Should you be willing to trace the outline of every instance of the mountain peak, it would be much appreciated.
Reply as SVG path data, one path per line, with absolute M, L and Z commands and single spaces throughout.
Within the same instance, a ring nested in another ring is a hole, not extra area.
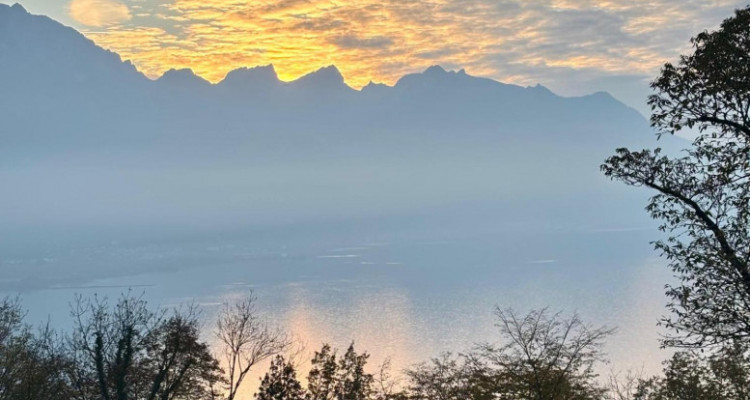
M 11 6 L 10 5 L 10 9 L 15 11 L 18 12 L 28 13 L 28 12 L 20 3 L 16 3 Z
M 436 85 L 441 85 L 452 82 L 455 83 L 458 76 L 462 78 L 469 77 L 463 69 L 457 72 L 455 71 L 447 71 L 442 66 L 434 65 L 428 68 L 421 73 L 415 73 L 406 75 L 399 79 L 396 85 L 401 87 L 410 86 L 432 87 Z
M 605 91 L 598 91 L 596 92 L 589 95 L 589 96 L 597 98 L 607 99 L 611 99 L 616 100 L 609 92 Z
M 315 90 L 336 89 L 350 89 L 346 84 L 343 76 L 336 66 L 332 65 L 329 65 L 301 77 L 294 81 L 290 82 L 291 85 Z
M 189 68 L 184 68 L 180 69 L 171 69 L 165 72 L 162 76 L 157 79 L 156 81 L 178 86 L 191 87 L 201 85 L 209 85 L 210 83 L 201 77 L 197 75 Z
M 28 12 L 21 4 L 17 3 L 13 4 L 12 6 L 10 5 L 0 3 L 0 13 L 5 13 L 5 12 L 9 13 L 20 14 L 28 14 Z
M 110 80 L 114 76 L 119 76 L 118 83 L 144 82 L 146 78 L 129 62 L 123 62 L 119 55 L 98 46 L 79 32 L 45 16 L 31 14 L 19 3 L 12 5 L 0 4 L 0 43 L 2 63 L 9 66 L 15 65 L 12 75 L 14 80 L 21 82 L 55 82 L 54 86 L 60 89 L 62 80 L 67 84 L 87 86 L 86 90 L 98 91 L 103 89 L 102 82 Z
M 383 93 L 387 91 L 392 88 L 392 87 L 382 83 L 376 83 L 371 80 L 367 85 L 361 88 L 361 92 L 365 93 Z
M 276 84 L 280 82 L 274 67 L 272 63 L 267 65 L 252 67 L 243 67 L 230 71 L 220 83 L 220 85 L 260 86 L 267 85 Z
M 377 83 L 371 80 L 370 80 L 368 84 L 361 89 L 365 90 L 363 89 L 380 88 L 389 87 L 389 86 L 383 83 Z
M 532 86 L 528 86 L 527 89 L 533 90 L 539 92 L 554 94 L 550 89 L 543 85 L 539 83 L 535 84 L 537 85 Z
M 429 67 L 422 73 L 425 75 L 442 75 L 447 73 L 447 71 L 442 67 L 438 65 L 434 65 Z
M 193 71 L 189 68 L 183 68 L 179 69 L 171 68 L 162 74 L 157 80 L 170 79 L 176 77 L 197 77 Z
M 323 83 L 334 83 L 339 84 L 344 82 L 344 77 L 335 65 L 328 65 L 330 66 L 323 67 L 315 71 L 303 76 L 296 81 L 311 81 Z

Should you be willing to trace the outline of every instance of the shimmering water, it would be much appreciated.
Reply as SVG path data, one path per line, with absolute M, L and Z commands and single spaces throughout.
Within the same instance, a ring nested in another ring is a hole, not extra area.
M 55 326 L 67 327 L 67 308 L 75 293 L 116 296 L 124 291 L 142 292 L 152 304 L 167 307 L 193 301 L 202 306 L 208 322 L 221 302 L 254 290 L 261 310 L 269 320 L 295 334 L 310 352 L 326 342 L 342 348 L 354 341 L 358 349 L 370 352 L 374 364 L 389 356 L 397 370 L 447 351 L 469 351 L 476 342 L 497 340 L 493 311 L 495 307 L 512 307 L 520 311 L 547 306 L 553 311 L 578 312 L 591 324 L 619 327 L 607 348 L 614 369 L 644 368 L 646 372 L 656 372 L 665 354 L 658 349 L 656 320 L 663 312 L 663 286 L 670 276 L 660 261 L 655 259 L 648 243 L 656 234 L 652 228 L 628 227 L 617 229 L 480 229 L 471 233 L 433 229 L 359 235 L 350 233 L 367 229 L 353 229 L 334 235 L 300 232 L 293 226 L 272 234 L 252 234 L 139 244 L 111 244 L 94 248 L 81 247 L 49 257 L 47 271 L 80 270 L 82 265 L 96 266 L 100 272 L 96 280 L 72 277 L 44 288 L 5 291 L 20 293 L 32 322 L 50 318 Z M 285 242 L 279 237 L 296 238 Z

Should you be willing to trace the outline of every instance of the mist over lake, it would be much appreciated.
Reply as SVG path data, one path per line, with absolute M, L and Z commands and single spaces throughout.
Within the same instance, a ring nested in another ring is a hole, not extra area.
M 246 233 L 218 234 L 181 240 L 140 243 L 111 243 L 89 248 L 80 246 L 36 260 L 11 260 L 10 266 L 43 268 L 53 274 L 55 270 L 98 271 L 98 279 L 70 279 L 47 287 L 20 291 L 32 319 L 42 321 L 50 314 L 53 323 L 65 325 L 72 295 L 97 293 L 114 297 L 129 289 L 166 308 L 195 300 L 210 316 L 222 301 L 253 289 L 260 299 L 263 311 L 269 318 L 301 336 L 310 347 L 326 340 L 343 347 L 352 340 L 372 353 L 377 361 L 389 356 L 400 369 L 444 351 L 469 351 L 476 343 L 497 337 L 493 314 L 494 306 L 524 308 L 546 307 L 579 312 L 592 322 L 619 327 L 616 345 L 607 349 L 615 365 L 657 371 L 664 354 L 653 350 L 658 344 L 655 322 L 663 313 L 663 282 L 670 277 L 647 244 L 655 231 L 648 227 L 625 229 L 499 228 L 475 220 L 471 230 L 448 230 L 455 224 L 426 226 L 414 217 L 407 226 L 383 226 L 383 219 L 352 224 L 319 223 Z

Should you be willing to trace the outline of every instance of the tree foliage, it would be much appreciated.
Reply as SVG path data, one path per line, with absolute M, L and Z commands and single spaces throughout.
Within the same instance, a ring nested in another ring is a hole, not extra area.
M 41 400 L 64 399 L 70 395 L 70 390 L 65 372 L 69 366 L 68 360 L 65 356 L 64 351 L 55 340 L 54 334 L 48 327 L 44 327 L 35 333 L 29 326 L 23 323 L 23 313 L 17 299 L 5 298 L 0 301 L 0 400 Z
M 543 309 L 521 315 L 511 310 L 497 309 L 498 344 L 483 344 L 466 354 L 455 356 L 448 353 L 407 370 L 403 386 L 389 372 L 389 362 L 383 363 L 377 376 L 368 371 L 368 353 L 358 353 L 352 343 L 343 356 L 327 344 L 313 355 L 306 388 L 299 382 L 295 365 L 280 354 L 274 357 L 255 396 L 257 400 L 665 400 L 750 399 L 750 352 L 742 345 L 727 346 L 707 353 L 681 351 L 664 365 L 664 375 L 645 379 L 631 377 L 622 384 L 615 380 L 608 390 L 601 386 L 595 371 L 604 358 L 600 347 L 613 330 L 588 326 L 576 315 L 567 318 Z M 111 307 L 106 301 L 77 299 L 73 314 L 76 318 L 76 329 L 63 341 L 46 328 L 35 333 L 23 323 L 23 315 L 17 302 L 7 299 L 0 303 L 0 399 L 83 400 L 120 399 L 146 400 L 226 400 L 230 394 L 217 360 L 212 357 L 207 344 L 200 340 L 195 308 L 156 313 L 150 310 L 142 299 L 126 295 Z
M 262 379 L 260 387 L 256 396 L 256 400 L 304 400 L 305 396 L 305 392 L 300 382 L 298 381 L 295 368 L 293 364 L 286 361 L 282 355 L 277 355 L 272 361 L 268 371 Z
M 72 314 L 76 323 L 68 344 L 72 365 L 71 375 L 76 399 L 128 400 L 164 400 L 181 399 L 190 400 L 212 398 L 214 394 L 214 387 L 221 379 L 222 372 L 216 359 L 211 355 L 208 345 L 200 340 L 197 316 L 192 307 L 184 312 L 175 311 L 172 315 L 152 312 L 143 299 L 125 294 L 112 308 L 105 300 L 87 300 L 79 297 L 74 306 Z
M 607 176 L 633 186 L 641 186 L 657 191 L 646 206 L 652 217 L 662 222 L 660 229 L 668 233 L 668 238 L 655 242 L 655 247 L 668 261 L 680 283 L 667 287 L 669 316 L 662 320 L 672 332 L 663 343 L 668 346 L 689 347 L 703 347 L 750 339 L 750 62 L 750 8 L 744 8 L 723 23 L 718 31 L 701 33 L 693 39 L 694 54 L 682 57 L 677 65 L 666 64 L 652 86 L 656 93 L 648 99 L 653 111 L 651 123 L 662 134 L 673 134 L 692 127 L 700 133 L 682 156 L 664 156 L 660 149 L 636 151 L 621 149 L 601 166 Z
M 320 350 L 316 352 L 312 360 L 312 365 L 308 377 L 308 400 L 368 400 L 374 393 L 374 376 L 364 370 L 370 354 L 364 353 L 360 354 L 356 353 L 353 342 L 343 356 L 339 358 L 334 350 L 326 343 Z
M 461 399 L 484 400 L 496 399 L 533 400 L 584 400 L 602 398 L 604 391 L 597 382 L 594 367 L 599 362 L 604 361 L 601 348 L 606 338 L 614 331 L 606 328 L 594 328 L 584 324 L 576 314 L 566 319 L 558 313 L 552 314 L 545 309 L 532 311 L 525 315 L 519 315 L 512 310 L 496 310 L 501 338 L 500 344 L 483 344 L 474 352 L 459 358 L 448 355 L 435 359 L 429 364 L 422 364 L 408 373 L 411 379 L 410 390 L 417 399 L 457 400 Z
M 731 346 L 707 356 L 688 351 L 676 352 L 673 357 L 665 363 L 663 376 L 642 380 L 633 396 L 633 400 L 710 400 L 721 399 L 744 400 L 750 399 L 750 359 L 743 348 L 736 346 Z
M 560 313 L 552 314 L 546 309 L 532 311 L 526 315 L 520 316 L 512 310 L 498 310 L 496 312 L 501 335 L 506 341 L 499 346 L 493 345 L 483 345 L 479 353 L 479 359 L 483 367 L 500 372 L 498 377 L 502 383 L 504 393 L 512 393 L 516 399 L 556 399 L 565 400 L 598 398 L 602 393 L 596 382 L 595 364 L 604 360 L 601 348 L 606 338 L 615 331 L 604 327 L 596 328 L 587 325 L 575 314 L 569 318 L 563 318 Z
M 482 378 L 485 371 L 480 375 L 466 357 L 455 356 L 450 353 L 445 353 L 427 363 L 422 363 L 407 371 L 409 382 L 408 393 L 411 400 L 469 400 L 492 399 L 492 390 L 483 390 L 474 383 Z

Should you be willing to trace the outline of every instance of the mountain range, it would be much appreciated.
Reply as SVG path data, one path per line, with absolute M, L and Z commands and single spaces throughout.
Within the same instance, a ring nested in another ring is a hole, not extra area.
M 272 65 L 237 69 L 228 73 L 224 80 L 213 85 L 186 69 L 168 71 L 155 81 L 145 77 L 128 61 L 123 62 L 117 54 L 100 48 L 81 34 L 48 18 L 29 14 L 21 5 L 0 5 L 0 88 L 9 96 L 2 96 L 3 107 L 22 123 L 38 123 L 39 109 L 44 104 L 45 115 L 64 126 L 80 123 L 76 114 L 83 112 L 95 113 L 108 123 L 119 116 L 138 113 L 139 119 L 150 123 L 173 118 L 206 120 L 222 114 L 240 122 L 239 131 L 253 131 L 253 125 L 269 122 L 276 127 L 295 121 L 318 125 L 316 118 L 326 119 L 325 113 L 335 114 L 334 121 L 326 121 L 325 130 L 331 130 L 331 123 L 359 123 L 369 128 L 407 130 L 421 129 L 504 130 L 518 128 L 548 131 L 546 124 L 552 120 L 559 129 L 574 128 L 584 134 L 581 123 L 593 128 L 603 120 L 608 121 L 602 128 L 615 124 L 643 128 L 643 118 L 604 92 L 577 98 L 562 98 L 541 86 L 523 87 L 471 76 L 463 70 L 456 72 L 433 66 L 423 72 L 404 76 L 393 87 L 372 83 L 358 91 L 348 87 L 336 66 L 325 67 L 291 82 L 280 81 Z M 610 131 L 596 127 L 597 135 L 607 135 Z M 168 112 L 198 111 L 176 116 Z M 293 114 L 294 118 L 284 118 L 287 113 Z
M 75 30 L 46 17 L 29 14 L 21 5 L 0 5 L 0 186 L 1 254 L 38 251 L 63 241 L 92 241 L 238 229 L 338 221 L 383 221 L 386 232 L 419 225 L 426 229 L 469 230 L 479 227 L 551 227 L 570 229 L 635 225 L 644 220 L 639 194 L 629 194 L 602 178 L 597 165 L 618 146 L 656 146 L 655 137 L 644 117 L 603 91 L 580 97 L 561 97 L 542 86 L 522 87 L 433 66 L 420 73 L 405 75 L 392 86 L 372 83 L 359 90 L 351 89 L 335 66 L 327 66 L 291 82 L 280 81 L 272 65 L 235 69 L 214 85 L 187 69 L 169 70 L 156 80 L 149 79 L 117 54 L 100 47 Z

